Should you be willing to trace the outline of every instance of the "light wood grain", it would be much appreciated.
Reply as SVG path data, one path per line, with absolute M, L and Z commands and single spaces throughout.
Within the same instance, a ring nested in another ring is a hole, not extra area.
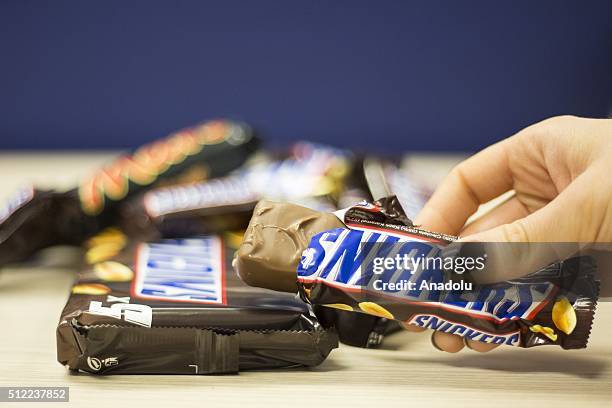
M 564 351 L 550 346 L 527 350 L 507 347 L 488 354 L 466 351 L 453 355 L 437 352 L 430 346 L 427 334 L 403 333 L 389 337 L 381 350 L 368 350 L 343 346 L 333 352 L 325 363 L 314 369 L 247 372 L 234 376 L 121 376 L 96 377 L 84 374 L 72 375 L 55 360 L 55 327 L 75 272 L 68 266 L 78 255 L 74 250 L 59 248 L 47 252 L 37 262 L 4 269 L 0 275 L 0 386 L 70 386 L 71 406 L 196 406 L 201 407 L 303 405 L 307 407 L 328 406 L 503 406 L 516 403 L 531 406 L 565 407 L 610 406 L 612 395 L 612 308 L 608 302 L 600 303 L 588 350 Z M 18 155 L 0 154 L 0 198 L 4 198 L 13 189 L 28 181 L 65 187 L 73 185 L 79 176 L 100 164 L 108 155 L 76 154 Z M 452 162 L 440 159 L 432 164 L 438 169 Z

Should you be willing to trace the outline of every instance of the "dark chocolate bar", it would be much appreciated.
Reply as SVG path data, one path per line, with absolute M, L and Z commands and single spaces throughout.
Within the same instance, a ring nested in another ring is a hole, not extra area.
M 57 331 L 58 360 L 70 368 L 96 374 L 227 374 L 249 369 L 312 366 L 320 364 L 337 344 L 337 336 L 334 330 L 323 327 L 306 304 L 294 295 L 246 286 L 234 273 L 230 264 L 233 254 L 232 242 L 236 240 L 231 234 L 203 236 L 196 238 L 133 243 L 118 229 L 108 229 L 87 241 L 86 259 L 88 264 L 80 274 L 61 317 Z

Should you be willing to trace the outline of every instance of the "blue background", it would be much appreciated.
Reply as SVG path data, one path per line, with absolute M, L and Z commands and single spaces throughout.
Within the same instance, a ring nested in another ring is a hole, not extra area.
M 0 1 L 0 148 L 108 148 L 133 147 L 176 129 L 207 118 L 234 117 L 256 125 L 273 145 L 304 138 L 343 146 L 382 151 L 413 150 L 476 150 L 545 117 L 560 114 L 608 116 L 612 103 L 612 2 L 606 1 L 328 1 L 34 1 Z

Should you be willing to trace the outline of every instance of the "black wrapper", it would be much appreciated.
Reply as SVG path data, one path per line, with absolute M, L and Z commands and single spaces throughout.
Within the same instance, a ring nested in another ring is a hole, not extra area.
M 97 228 L 98 223 L 94 218 L 84 216 L 73 194 L 39 190 L 32 188 L 25 188 L 15 198 L 16 202 L 3 220 L 0 217 L 0 267 L 8 263 L 22 261 L 40 249 L 53 245 L 79 245 L 86 235 Z
M 72 369 L 98 374 L 154 373 L 159 374 L 220 374 L 235 373 L 240 370 L 318 365 L 338 345 L 335 330 L 323 328 L 307 305 L 294 295 L 250 287 L 241 282 L 231 267 L 234 237 L 230 234 L 182 240 L 166 240 L 149 243 L 129 243 L 119 230 L 108 230 L 88 240 L 87 259 L 90 263 L 80 274 L 60 320 L 57 331 L 58 361 Z
M 164 138 L 143 146 L 128 155 L 121 156 L 84 180 L 78 188 L 66 192 L 44 191 L 31 188 L 22 190 L 0 213 L 0 265 L 26 259 L 38 250 L 53 245 L 78 245 L 87 237 L 108 226 L 117 222 L 119 204 L 153 186 L 190 181 L 197 181 L 224 175 L 241 165 L 252 154 L 258 143 L 251 129 L 244 124 L 228 121 L 219 120 L 204 123 L 195 127 L 182 130 Z
M 341 343 L 347 344 L 352 346 L 366 348 L 375 348 L 381 345 L 386 336 L 402 329 L 401 325 L 396 321 L 380 317 L 336 309 L 328 307 L 313 305 L 315 313 L 323 325 L 335 328 Z

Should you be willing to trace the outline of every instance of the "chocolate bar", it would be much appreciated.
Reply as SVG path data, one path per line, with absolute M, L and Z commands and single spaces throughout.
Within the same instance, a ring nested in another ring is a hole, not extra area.
M 350 155 L 345 151 L 315 144 L 300 142 L 291 147 L 289 155 L 273 158 L 261 153 L 251 158 L 244 166 L 227 176 L 198 182 L 181 184 L 151 189 L 132 200 L 128 200 L 121 206 L 119 223 L 132 234 L 138 234 L 139 230 L 154 228 L 164 236 L 174 237 L 246 228 L 256 203 L 264 198 L 297 203 L 322 211 L 334 211 L 336 198 L 342 190 L 344 179 L 350 166 Z
M 249 285 L 293 293 L 297 293 L 296 271 L 301 255 L 314 235 L 322 231 L 343 226 L 342 222 L 333 214 L 320 212 L 289 203 L 284 203 L 262 200 L 256 206 L 240 247 L 237 252 L 233 265 L 241 279 Z
M 118 221 L 118 206 L 146 189 L 157 185 L 191 181 L 199 181 L 224 175 L 244 163 L 256 148 L 258 141 L 249 127 L 237 122 L 219 120 L 205 123 L 196 127 L 179 131 L 165 138 L 139 148 L 131 154 L 122 156 L 84 180 L 77 188 L 66 192 L 46 191 L 27 189 L 20 193 L 0 214 L 0 265 L 25 259 L 41 248 L 53 245 L 78 245 L 87 237 Z
M 108 229 L 86 241 L 86 266 L 80 274 L 61 316 L 57 331 L 58 361 L 71 369 L 96 374 L 224 374 L 251 369 L 309 366 L 320 364 L 337 344 L 337 336 L 333 329 L 323 327 L 306 304 L 294 295 L 250 287 L 241 282 L 231 268 L 233 234 L 201 236 L 197 238 L 136 242 L 131 241 L 119 229 Z
M 362 203 L 344 212 L 344 224 L 349 228 L 336 228 L 316 234 L 302 254 L 297 271 L 298 286 L 303 299 L 313 304 L 377 316 L 493 344 L 504 344 L 525 347 L 552 344 L 568 349 L 586 347 L 598 296 L 598 282 L 595 277 L 596 266 L 590 257 L 575 257 L 556 263 L 523 278 L 487 285 L 475 285 L 463 272 L 483 269 L 487 260 L 446 255 L 444 249 L 455 237 L 420 230 L 407 221 L 394 197 L 371 203 Z
M 111 211 L 116 204 L 146 188 L 161 184 L 175 184 L 181 182 L 190 182 L 219 177 L 240 166 L 256 148 L 257 141 L 248 125 L 235 122 L 219 120 L 205 123 L 195 127 L 179 131 L 165 138 L 139 148 L 130 155 L 120 157 L 84 180 L 78 187 L 78 194 L 83 213 L 92 216 Z

